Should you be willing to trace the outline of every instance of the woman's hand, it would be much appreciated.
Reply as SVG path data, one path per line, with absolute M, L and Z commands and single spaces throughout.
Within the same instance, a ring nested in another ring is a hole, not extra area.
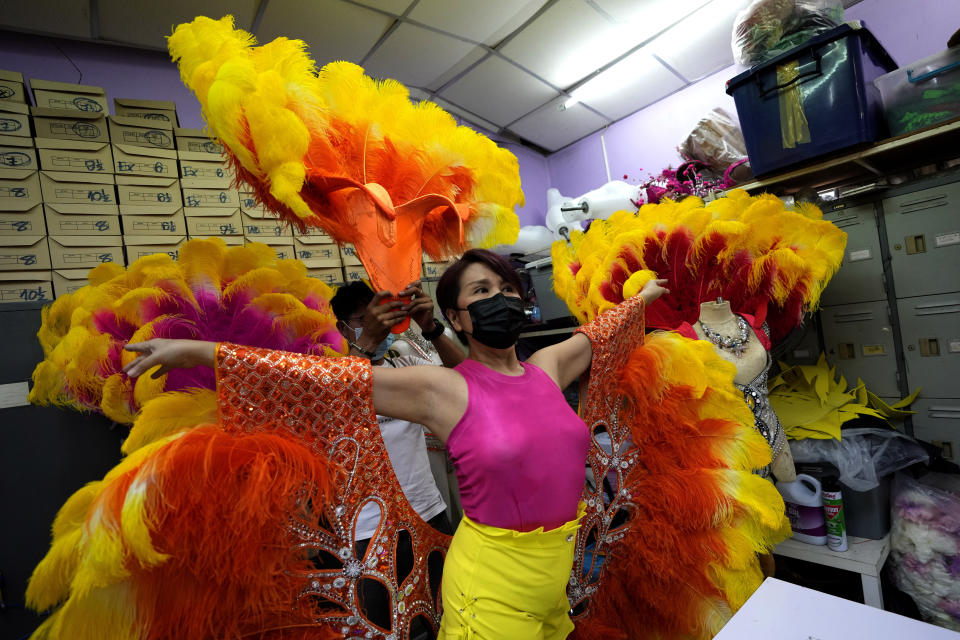
M 665 288 L 667 281 L 666 279 L 655 279 L 647 282 L 642 289 L 639 294 L 644 300 L 645 305 L 649 305 L 659 298 L 662 295 L 671 293 L 670 290 Z
M 141 355 L 124 367 L 123 371 L 131 378 L 137 377 L 160 364 L 159 369 L 152 374 L 151 378 L 158 378 L 173 369 L 181 368 L 185 369 L 200 366 L 215 367 L 216 343 L 196 340 L 178 339 L 158 339 L 137 343 L 126 344 L 125 350 L 138 353 Z

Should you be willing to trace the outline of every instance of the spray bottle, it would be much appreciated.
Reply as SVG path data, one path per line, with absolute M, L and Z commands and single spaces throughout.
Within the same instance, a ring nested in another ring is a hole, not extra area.
M 822 498 L 826 521 L 827 535 L 827 546 L 834 551 L 846 551 L 848 546 L 840 482 L 833 476 L 826 476 L 822 484 Z

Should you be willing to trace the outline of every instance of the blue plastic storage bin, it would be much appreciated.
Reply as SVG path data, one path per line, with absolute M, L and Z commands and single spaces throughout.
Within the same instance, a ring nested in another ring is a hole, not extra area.
M 726 92 L 734 98 L 751 165 L 755 175 L 762 176 L 840 150 L 886 137 L 886 127 L 879 93 L 872 81 L 898 67 L 893 60 L 869 31 L 861 25 L 844 24 L 820 35 L 800 46 L 727 81 Z

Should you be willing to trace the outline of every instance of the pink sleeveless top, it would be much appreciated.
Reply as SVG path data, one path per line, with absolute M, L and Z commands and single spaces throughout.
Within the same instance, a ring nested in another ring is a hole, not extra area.
M 586 425 L 569 406 L 557 385 L 545 372 L 532 364 L 522 363 L 526 373 L 521 376 L 510 376 L 499 373 L 476 361 L 467 359 L 455 368 L 468 383 L 468 403 L 466 411 L 449 436 L 446 446 L 457 476 L 461 500 L 466 515 L 478 523 L 525 532 L 542 527 L 547 531 L 575 519 L 584 486 L 589 434 Z

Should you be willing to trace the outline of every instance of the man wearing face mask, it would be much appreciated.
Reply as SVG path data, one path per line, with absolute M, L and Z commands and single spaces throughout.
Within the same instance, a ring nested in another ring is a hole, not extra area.
M 445 366 L 457 366 L 465 357 L 463 351 L 443 333 L 444 325 L 435 319 L 433 301 L 423 293 L 418 281 L 399 294 L 401 299 L 409 298 L 409 302 L 395 301 L 383 302 L 391 297 L 390 291 L 374 293 L 364 282 L 352 282 L 338 289 L 331 302 L 340 332 L 348 341 L 351 355 L 370 359 L 373 366 L 394 368 L 434 364 L 419 357 L 410 355 L 387 357 L 396 335 L 390 332 L 394 325 L 409 316 L 421 327 L 423 337 L 432 342 Z M 377 420 L 391 464 L 407 499 L 424 521 L 443 533 L 452 534 L 453 530 L 446 513 L 446 506 L 432 474 L 422 426 L 407 421 L 379 415 Z M 370 540 L 376 532 L 380 519 L 380 508 L 372 501 L 362 508 L 357 519 L 354 535 L 358 557 L 363 557 Z M 390 605 L 385 591 L 369 588 L 361 594 L 365 613 L 375 622 L 385 627 L 389 627 Z M 403 538 L 396 554 L 398 573 L 403 576 L 413 565 L 413 557 L 408 538 Z M 433 571 L 439 573 L 441 567 L 434 567 Z

